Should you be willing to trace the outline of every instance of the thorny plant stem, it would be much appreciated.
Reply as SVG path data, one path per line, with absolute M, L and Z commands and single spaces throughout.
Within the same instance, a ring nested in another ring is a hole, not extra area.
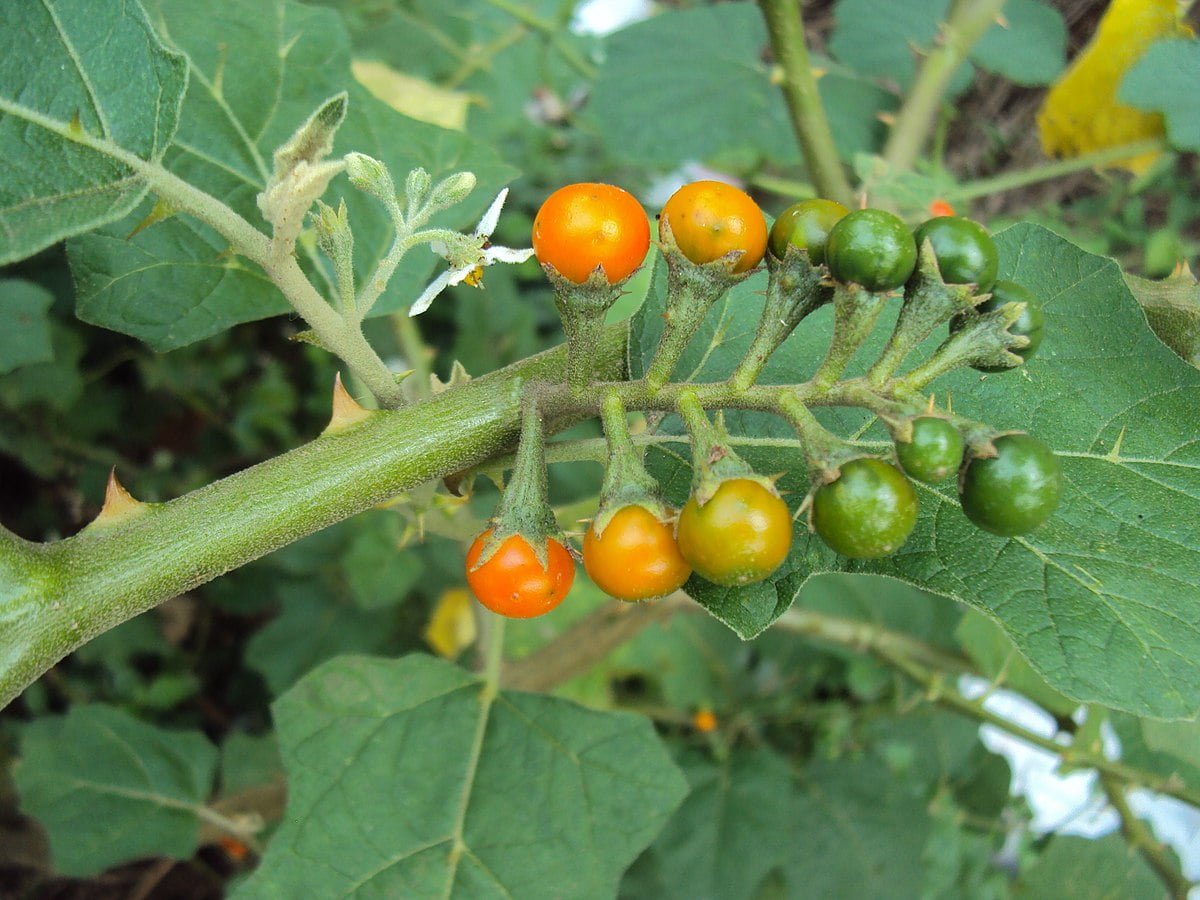
M 1187 900 L 1190 889 L 1194 886 L 1170 857 L 1164 845 L 1157 840 L 1143 821 L 1138 818 L 1129 805 L 1127 797 L 1128 785 L 1111 775 L 1102 773 L 1100 777 L 1100 783 L 1106 795 L 1120 818 L 1122 834 L 1129 845 L 1138 850 L 1142 857 L 1168 889 L 1172 900 Z
M 896 118 L 883 154 L 885 160 L 896 173 L 911 170 L 935 126 L 940 107 L 952 77 L 966 60 L 975 45 L 994 23 L 1006 0 L 966 0 L 954 7 L 938 38 L 939 44 L 924 60 Z
M 758 0 L 769 35 L 774 56 L 783 73 L 782 89 L 788 108 L 792 125 L 802 149 L 812 181 L 821 196 L 849 205 L 853 201 L 852 191 L 839 157 L 809 58 L 800 0 Z

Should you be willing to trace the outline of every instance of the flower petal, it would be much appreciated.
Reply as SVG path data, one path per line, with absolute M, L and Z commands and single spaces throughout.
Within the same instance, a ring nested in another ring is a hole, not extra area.
M 430 250 L 443 258 L 447 258 L 449 253 L 448 245 L 444 241 L 434 240 L 429 242 Z
M 429 308 L 433 301 L 445 288 L 451 284 L 451 277 L 458 270 L 446 270 L 431 282 L 413 304 L 409 308 L 409 316 L 413 317 L 421 314 Z
M 484 264 L 489 265 L 496 262 L 513 263 L 522 263 L 529 259 L 534 253 L 533 249 L 516 249 L 499 246 L 491 246 L 483 251 Z
M 504 188 L 498 194 L 480 220 L 474 234 L 478 237 L 486 237 L 491 235 L 495 230 L 501 210 L 508 194 L 508 188 Z

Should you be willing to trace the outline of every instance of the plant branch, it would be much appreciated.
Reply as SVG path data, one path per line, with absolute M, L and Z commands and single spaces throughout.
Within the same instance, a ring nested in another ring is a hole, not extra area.
M 154 192 L 180 210 L 198 218 L 215 229 L 227 239 L 236 252 L 262 267 L 288 301 L 313 329 L 324 347 L 344 360 L 386 407 L 399 406 L 403 398 L 395 378 L 355 326 L 351 327 L 326 301 L 311 283 L 292 254 L 281 256 L 272 253 L 272 243 L 268 237 L 223 203 L 179 178 L 162 167 L 139 160 L 138 170 L 147 180 Z
M 862 653 L 892 653 L 944 672 L 959 674 L 979 674 L 966 657 L 914 638 L 902 632 L 891 631 L 871 622 L 835 616 L 793 606 L 776 621 L 776 627 L 817 640 L 835 644 Z
M 1166 139 L 1155 138 L 1102 149 L 1070 158 L 1050 162 L 1025 169 L 1021 169 L 966 183 L 947 191 L 947 199 L 957 202 L 966 201 L 1015 189 L 1082 171 L 1106 166 L 1128 158 L 1168 149 Z
M 967 0 L 955 5 L 943 27 L 939 39 L 940 45 L 924 59 L 898 113 L 883 154 L 885 160 L 894 172 L 904 172 L 912 169 L 935 125 L 944 96 L 953 76 L 967 59 L 972 49 L 994 23 L 1006 0 Z
M 1102 773 L 1100 777 L 1100 783 L 1110 802 L 1120 817 L 1122 834 L 1129 845 L 1137 850 L 1167 888 L 1172 900 L 1186 900 L 1193 885 L 1184 875 L 1177 864 L 1172 860 L 1163 844 L 1156 839 L 1144 822 L 1139 819 L 1129 805 L 1127 795 L 1128 785 L 1111 775 Z
M 897 648 L 876 645 L 870 649 L 880 659 L 896 668 L 925 689 L 927 701 L 942 706 L 1003 730 L 1025 742 L 1060 756 L 1064 763 L 1074 767 L 1091 768 L 1123 783 L 1141 786 L 1153 791 L 1174 797 L 1200 808 L 1200 790 L 1181 785 L 1177 778 L 1165 778 L 1107 758 L 1101 754 L 1063 744 L 1021 726 L 986 709 L 982 701 L 969 699 L 954 688 L 942 674 L 912 660 Z
M 47 545 L 0 542 L 0 592 L 5 608 L 3 653 L 0 657 L 0 706 L 5 705 L 52 665 L 82 643 L 173 596 L 193 588 L 303 536 L 377 504 L 416 485 L 466 469 L 513 446 L 518 434 L 521 386 L 531 379 L 562 380 L 566 351 L 560 347 L 400 410 L 374 412 L 366 419 L 165 504 L 146 505 L 139 514 L 111 524 L 99 523 L 74 537 Z M 603 378 L 616 379 L 624 376 L 627 326 L 614 326 L 599 347 L 595 363 Z M 547 418 L 547 427 L 559 430 L 579 419 L 560 410 Z
M 849 205 L 853 200 L 852 191 L 840 161 L 809 59 L 800 2 L 796 0 L 758 0 L 769 35 L 774 56 L 783 72 L 782 90 L 787 104 L 793 129 L 801 146 L 813 183 L 821 196 Z

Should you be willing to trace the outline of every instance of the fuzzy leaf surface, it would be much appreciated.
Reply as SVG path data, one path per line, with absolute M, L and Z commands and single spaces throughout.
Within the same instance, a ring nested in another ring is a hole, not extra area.
M 139 162 L 157 162 L 164 154 L 174 134 L 187 81 L 187 61 L 163 45 L 137 3 L 96 3 L 89 0 L 7 3 L 4 26 L 0 31 L 0 264 L 22 259 L 55 242 L 125 216 L 147 192 L 138 170 Z
M 1049 686 L 1073 699 L 1163 718 L 1194 716 L 1200 708 L 1200 443 L 1194 412 L 1200 405 L 1200 375 L 1155 338 L 1114 262 L 1088 253 L 1042 227 L 1024 224 L 997 234 L 1002 276 L 1019 282 L 1044 299 L 1048 334 L 1038 355 L 1018 371 L 983 376 L 971 370 L 955 372 L 930 386 L 942 397 L 951 390 L 956 411 L 1004 430 L 1026 430 L 1051 445 L 1064 465 L 1063 505 L 1047 524 L 1022 538 L 998 538 L 975 528 L 962 514 L 952 484 L 918 487 L 921 509 L 912 538 L 896 555 L 867 563 L 839 558 L 800 525 L 789 558 L 771 580 L 741 589 L 716 587 L 693 577 L 685 589 L 699 602 L 746 639 L 760 632 L 785 610 L 812 573 L 846 571 L 888 575 L 970 604 L 998 623 Z M 675 376 L 708 382 L 726 377 L 747 349 L 757 323 L 766 276 L 759 274 L 717 302 Z M 776 416 L 731 412 L 726 415 L 738 451 L 763 473 L 785 473 L 779 484 L 795 507 L 808 489 L 796 436 Z M 805 381 L 827 348 L 831 316 L 827 307 L 806 320 L 774 356 L 762 380 L 783 383 Z M 668 416 L 647 455 L 671 502 L 682 503 L 691 482 L 686 446 L 676 442 L 677 419 Z M 818 410 L 819 417 L 838 434 L 859 440 L 865 453 L 891 454 L 887 433 L 858 410 Z M 661 331 L 664 278 L 656 278 L 630 344 L 635 365 L 650 358 Z M 885 319 L 852 366 L 849 375 L 861 373 L 881 348 L 891 322 Z M 940 338 L 937 334 L 916 356 L 923 359 Z
M 261 0 L 210 7 L 177 0 L 148 0 L 151 20 L 165 42 L 187 55 L 191 76 L 178 132 L 162 163 L 173 173 L 225 203 L 258 228 L 267 229 L 255 200 L 271 173 L 273 152 L 325 100 L 343 90 L 349 91 L 349 108 L 334 145 L 334 156 L 354 150 L 371 155 L 389 165 L 399 185 L 409 170 L 422 164 L 435 179 L 463 169 L 475 171 L 479 184 L 467 202 L 436 217 L 436 225 L 457 228 L 472 224 L 504 182 L 514 174 L 490 149 L 462 132 L 450 131 L 401 115 L 356 83 L 350 69 L 350 47 L 344 27 L 336 13 L 281 0 Z M 152 209 L 149 200 L 121 222 L 70 242 L 69 251 L 78 289 L 78 315 L 86 321 L 138 337 L 157 350 L 169 350 L 213 335 L 235 324 L 288 312 L 288 303 L 258 268 L 228 252 L 228 243 L 208 226 L 185 215 L 169 218 L 130 236 Z M 345 197 L 355 237 L 355 267 L 360 285 L 391 243 L 391 225 L 382 206 L 338 177 L 328 193 Z M 408 253 L 372 315 L 403 307 L 420 292 L 437 259 L 425 246 Z M 315 284 L 329 296 L 332 278 L 327 264 L 304 236 L 297 252 Z
M 406 896 L 542 897 L 613 895 L 621 872 L 653 838 L 684 795 L 687 786 L 646 719 L 629 714 L 601 713 L 546 696 L 505 692 L 489 700 L 483 683 L 462 669 L 429 657 L 414 655 L 395 660 L 343 656 L 314 670 L 275 704 L 274 711 L 289 788 L 288 809 L 259 869 L 244 884 L 236 896 L 262 898 L 312 895 L 350 897 Z
M 112 706 L 75 706 L 65 717 L 43 717 L 23 728 L 20 761 L 13 774 L 25 812 L 36 817 L 47 831 L 56 866 L 64 875 L 87 876 L 138 857 L 161 855 L 187 859 L 196 849 L 200 809 L 210 793 L 218 756 L 216 748 L 199 732 L 170 731 L 151 726 Z

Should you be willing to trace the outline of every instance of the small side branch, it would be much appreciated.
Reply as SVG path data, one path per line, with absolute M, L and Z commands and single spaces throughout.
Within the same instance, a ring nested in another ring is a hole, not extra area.
M 774 55 L 785 77 L 781 86 L 793 125 L 815 187 L 822 196 L 849 205 L 853 202 L 852 191 L 840 161 L 809 59 L 800 0 L 758 0 L 767 27 Z

